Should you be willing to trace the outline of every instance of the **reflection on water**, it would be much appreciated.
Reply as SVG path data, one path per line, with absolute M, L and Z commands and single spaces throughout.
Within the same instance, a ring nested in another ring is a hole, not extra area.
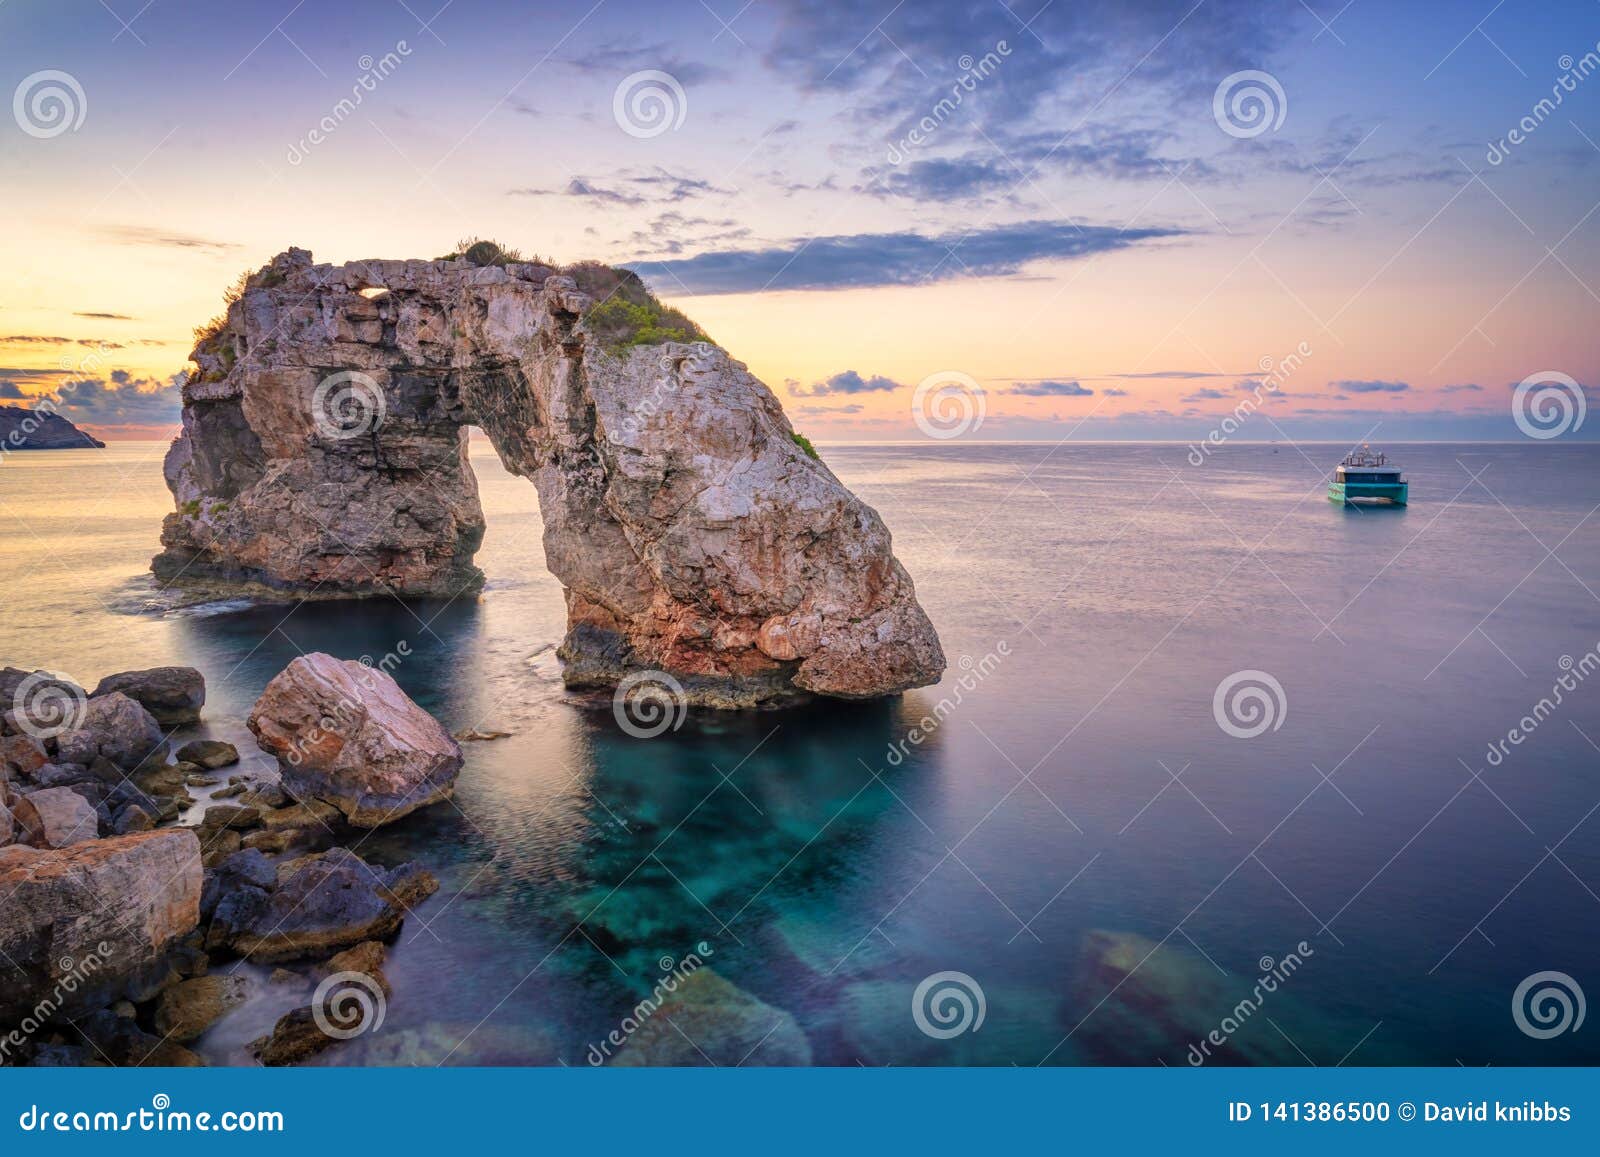
M 1561 662 L 1600 643 L 1600 532 L 1586 518 L 1600 500 L 1600 451 L 1576 446 L 1406 447 L 1413 506 L 1348 510 L 1326 502 L 1326 470 L 1288 450 L 1226 446 L 1196 470 L 1171 446 L 825 447 L 830 466 L 882 512 L 953 662 L 945 683 L 891 701 L 733 714 L 691 712 L 678 729 L 643 740 L 619 730 L 608 706 L 567 697 L 553 653 L 565 619 L 559 587 L 544 570 L 533 489 L 475 453 L 490 530 L 480 560 L 491 582 L 474 601 L 236 604 L 130 614 L 167 500 L 156 455 L 123 448 L 6 463 L 0 501 L 30 532 L 0 541 L 0 661 L 61 669 L 90 684 L 111 670 L 187 662 L 208 674 L 207 734 L 235 741 L 260 765 L 242 721 L 266 681 L 303 650 L 398 661 L 394 677 L 451 730 L 506 730 L 510 738 L 469 744 L 455 799 L 358 838 L 359 854 L 386 864 L 422 860 L 443 884 L 408 920 L 386 968 L 394 990 L 382 1032 L 329 1050 L 316 1064 L 586 1063 L 589 1047 L 617 1028 L 671 966 L 704 947 L 709 968 L 803 1030 L 814 1062 L 835 1064 L 1186 1063 L 1187 1047 L 1221 1023 L 1272 961 L 1306 943 L 1305 964 L 1236 1035 L 1232 1058 L 1268 1063 L 1470 1063 L 1570 1063 L 1600 1059 L 1591 1033 L 1534 1041 L 1514 1027 L 1509 995 L 1524 977 L 1547 969 L 1600 978 L 1593 922 L 1600 872 L 1597 687 L 1584 686 L 1502 766 L 1486 769 L 1482 754 L 1547 693 Z M 1282 726 L 1247 741 L 1222 732 L 1212 716 L 1212 691 L 1235 671 L 1269 671 L 1287 696 Z M 918 983 L 943 971 L 967 974 L 984 994 L 982 1028 L 944 1038 L 921 1031 L 912 1012 Z M 248 965 L 258 995 L 198 1043 L 211 1059 L 231 1060 L 303 996 Z M 957 684 L 1005 641 L 1006 654 L 969 688 Z M 911 727 L 943 714 L 923 743 L 906 743 Z

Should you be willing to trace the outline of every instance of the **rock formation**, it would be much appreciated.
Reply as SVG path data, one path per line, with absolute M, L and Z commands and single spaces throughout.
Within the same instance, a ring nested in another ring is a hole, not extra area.
M 263 749 L 279 758 L 283 788 L 298 801 L 317 799 L 337 807 L 352 827 L 375 828 L 450 796 L 463 761 L 461 749 L 440 724 L 411 700 L 385 671 L 321 653 L 299 656 L 269 682 L 246 721 Z
M 511 472 L 531 478 L 539 494 L 547 565 L 565 587 L 569 628 L 561 653 L 570 686 L 613 686 L 635 671 L 673 675 L 690 701 L 739 706 L 808 692 L 847 697 L 878 696 L 935 681 L 945 658 L 880 518 L 799 445 L 775 395 L 710 342 L 630 344 L 601 336 L 575 279 L 539 264 L 474 265 L 463 260 L 354 262 L 343 266 L 313 265 L 309 253 L 291 248 L 251 277 L 221 323 L 193 351 L 198 370 L 184 387 L 183 433 L 167 455 L 166 476 L 178 509 L 166 519 L 154 572 L 163 581 L 245 582 L 314 595 L 454 596 L 478 589 L 483 575 L 472 562 L 485 528 L 466 454 L 468 425 L 482 428 Z
M 30 450 L 80 448 L 104 448 L 104 443 L 78 429 L 72 422 L 47 409 L 32 410 L 14 406 L 0 406 L 0 454 L 14 450 Z
M 167 666 L 156 668 L 124 672 L 108 676 L 100 681 L 90 696 L 96 697 L 113 692 L 125 694 L 145 708 L 160 725 L 168 727 L 198 723 L 205 700 L 205 685 L 203 676 L 196 668 L 181 666 Z

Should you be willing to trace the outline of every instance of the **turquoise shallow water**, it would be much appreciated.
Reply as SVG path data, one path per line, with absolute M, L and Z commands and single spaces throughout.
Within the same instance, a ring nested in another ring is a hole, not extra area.
M 476 602 L 237 604 L 161 613 L 142 576 L 167 508 L 158 445 L 120 444 L 105 450 L 10 456 L 0 468 L 0 662 L 60 670 L 90 685 L 109 671 L 167 663 L 196 664 L 209 676 L 208 732 L 243 743 L 242 718 L 266 681 L 301 650 L 377 659 L 406 644 L 396 679 L 450 728 L 505 729 L 512 738 L 470 745 L 455 800 L 366 837 L 360 854 L 385 863 L 422 859 L 444 884 L 408 921 L 387 968 L 394 990 L 381 1032 L 325 1053 L 321 1063 L 581 1063 L 659 978 L 693 952 L 736 986 L 795 1017 L 817 1064 L 1184 1063 L 1191 1040 L 1225 1018 L 1259 975 L 1305 942 L 1301 963 L 1218 1058 L 1363 1063 L 1557 1064 L 1600 1061 L 1594 1028 L 1538 1040 L 1517 1029 L 1511 994 L 1526 976 L 1554 969 L 1600 992 L 1600 674 L 1579 686 L 1498 762 L 1487 753 L 1600 638 L 1600 447 L 1530 444 L 1390 447 L 1413 479 L 1410 509 L 1344 511 L 1323 498 L 1338 447 L 1228 446 L 1199 468 L 1175 445 L 951 445 L 823 447 L 832 469 L 883 514 L 953 663 L 944 683 L 888 702 L 687 718 L 678 730 L 636 740 L 601 707 L 568 701 L 552 653 L 564 623 L 559 586 L 544 572 L 534 491 L 474 447 L 489 532 L 480 560 L 490 585 Z M 944 1040 L 919 1031 L 911 1011 L 917 983 L 943 970 L 965 972 L 984 992 L 983 1026 Z M 1265 672 L 1283 689 L 1262 735 L 1237 739 L 1217 723 L 1217 686 L 1241 671 Z M 262 997 L 220 1023 L 197 1047 L 214 1060 L 231 1060 L 287 1006 L 264 985 Z

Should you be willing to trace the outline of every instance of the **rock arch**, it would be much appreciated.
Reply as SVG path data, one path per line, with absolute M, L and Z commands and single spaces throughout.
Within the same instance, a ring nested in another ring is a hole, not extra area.
M 184 387 L 183 432 L 168 452 L 164 472 L 175 499 L 152 569 L 160 581 L 261 585 L 312 596 L 456 596 L 477 590 L 484 578 L 473 561 L 485 523 L 467 456 L 467 425 L 481 427 L 510 471 L 531 479 L 539 494 L 548 567 L 565 587 L 569 626 L 560 654 L 571 686 L 613 686 L 633 671 L 660 670 L 679 680 L 691 702 L 743 706 L 806 693 L 865 698 L 932 683 L 945 666 L 939 643 L 879 517 L 797 444 L 777 398 L 740 363 L 709 342 L 669 343 L 609 352 L 583 324 L 591 301 L 569 277 L 539 263 L 481 267 L 462 261 L 358 261 L 341 266 L 313 265 L 309 252 L 290 248 L 251 277 L 219 326 L 202 336 L 193 354 L 198 370 Z

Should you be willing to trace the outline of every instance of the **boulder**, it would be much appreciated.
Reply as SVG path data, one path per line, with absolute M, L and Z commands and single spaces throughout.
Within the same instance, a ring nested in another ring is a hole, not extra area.
M 609 1063 L 625 1067 L 666 1066 L 806 1066 L 812 1063 L 812 1051 L 806 1036 L 790 1013 L 766 1004 L 723 978 L 710 968 L 701 968 L 679 981 L 675 992 L 668 994 L 653 1011 L 640 1004 L 628 1016 L 636 1025 Z
M 337 848 L 281 866 L 271 887 L 243 880 L 221 894 L 207 941 L 264 964 L 310 957 L 324 957 L 367 940 L 389 938 L 398 931 L 409 908 L 438 889 L 437 881 L 425 870 L 411 863 L 389 871 L 369 864 L 345 848 Z
M 461 748 L 442 726 L 408 697 L 385 671 L 320 653 L 299 656 L 269 682 L 247 720 L 262 748 L 278 757 L 284 790 L 297 799 L 317 798 L 336 807 L 353 827 L 372 828 L 396 820 L 420 807 L 449 798 L 462 763 Z
M 57 737 L 58 761 L 87 765 L 102 757 L 125 771 L 132 771 L 163 744 L 163 735 L 160 727 L 148 711 L 136 701 L 121 693 L 113 691 L 90 699 L 84 707 L 82 719 L 78 727 Z
M 146 999 L 169 970 L 165 953 L 197 927 L 202 879 L 198 840 L 191 830 L 170 829 L 78 843 L 66 849 L 37 849 L 15 845 L 0 849 L 0 956 L 8 964 L 5 983 L 0 985 L 0 1025 L 16 1024 L 68 977 L 75 977 L 75 986 L 62 1007 L 65 1014 L 101 1007 L 119 998 Z
M 187 1043 L 196 1039 L 225 1014 L 250 999 L 249 979 L 241 974 L 224 974 L 205 975 L 182 981 L 166 989 L 162 994 L 155 1010 L 154 1023 L 156 1030 L 164 1036 L 180 1043 Z
M 12 812 L 4 803 L 0 801 L 0 848 L 13 842 L 16 830 L 16 824 Z
M 56 787 L 33 792 L 20 798 L 13 810 L 13 816 L 21 831 L 21 841 L 36 848 L 67 848 L 82 841 L 97 838 L 99 828 L 97 810 L 82 796 L 69 787 Z
M 205 683 L 201 672 L 191 667 L 167 666 L 114 674 L 102 679 L 91 694 L 91 699 L 112 692 L 120 692 L 144 706 L 158 724 L 168 727 L 199 723 L 201 710 L 205 700 Z
M 154 1036 L 142 1030 L 134 1020 L 120 1016 L 109 1010 L 101 1010 L 74 1021 L 74 1026 L 84 1039 L 90 1043 L 98 1057 L 114 1066 L 131 1068 L 204 1067 L 204 1060 L 175 1041 Z
M 6 767 L 23 776 L 29 776 L 50 761 L 42 744 L 35 737 L 25 734 L 0 737 L 0 767 Z
M 238 763 L 240 757 L 235 745 L 223 741 L 215 740 L 195 740 L 185 744 L 175 752 L 175 757 L 178 761 L 191 763 L 208 770 L 215 770 Z
M 386 995 L 392 995 L 392 989 L 382 969 L 387 953 L 387 947 L 380 941 L 365 941 L 332 957 L 316 971 L 319 977 L 326 977 L 344 973 L 358 973 L 371 978 Z
M 308 1006 L 293 1010 L 279 1019 L 270 1036 L 253 1041 L 250 1048 L 262 1065 L 273 1067 L 295 1064 L 340 1042 L 344 1038 L 330 1036 L 322 1030 L 313 1007 Z M 364 1009 L 357 1012 L 365 1020 Z M 359 1031 L 365 1031 L 359 1026 L 353 1026 Z

